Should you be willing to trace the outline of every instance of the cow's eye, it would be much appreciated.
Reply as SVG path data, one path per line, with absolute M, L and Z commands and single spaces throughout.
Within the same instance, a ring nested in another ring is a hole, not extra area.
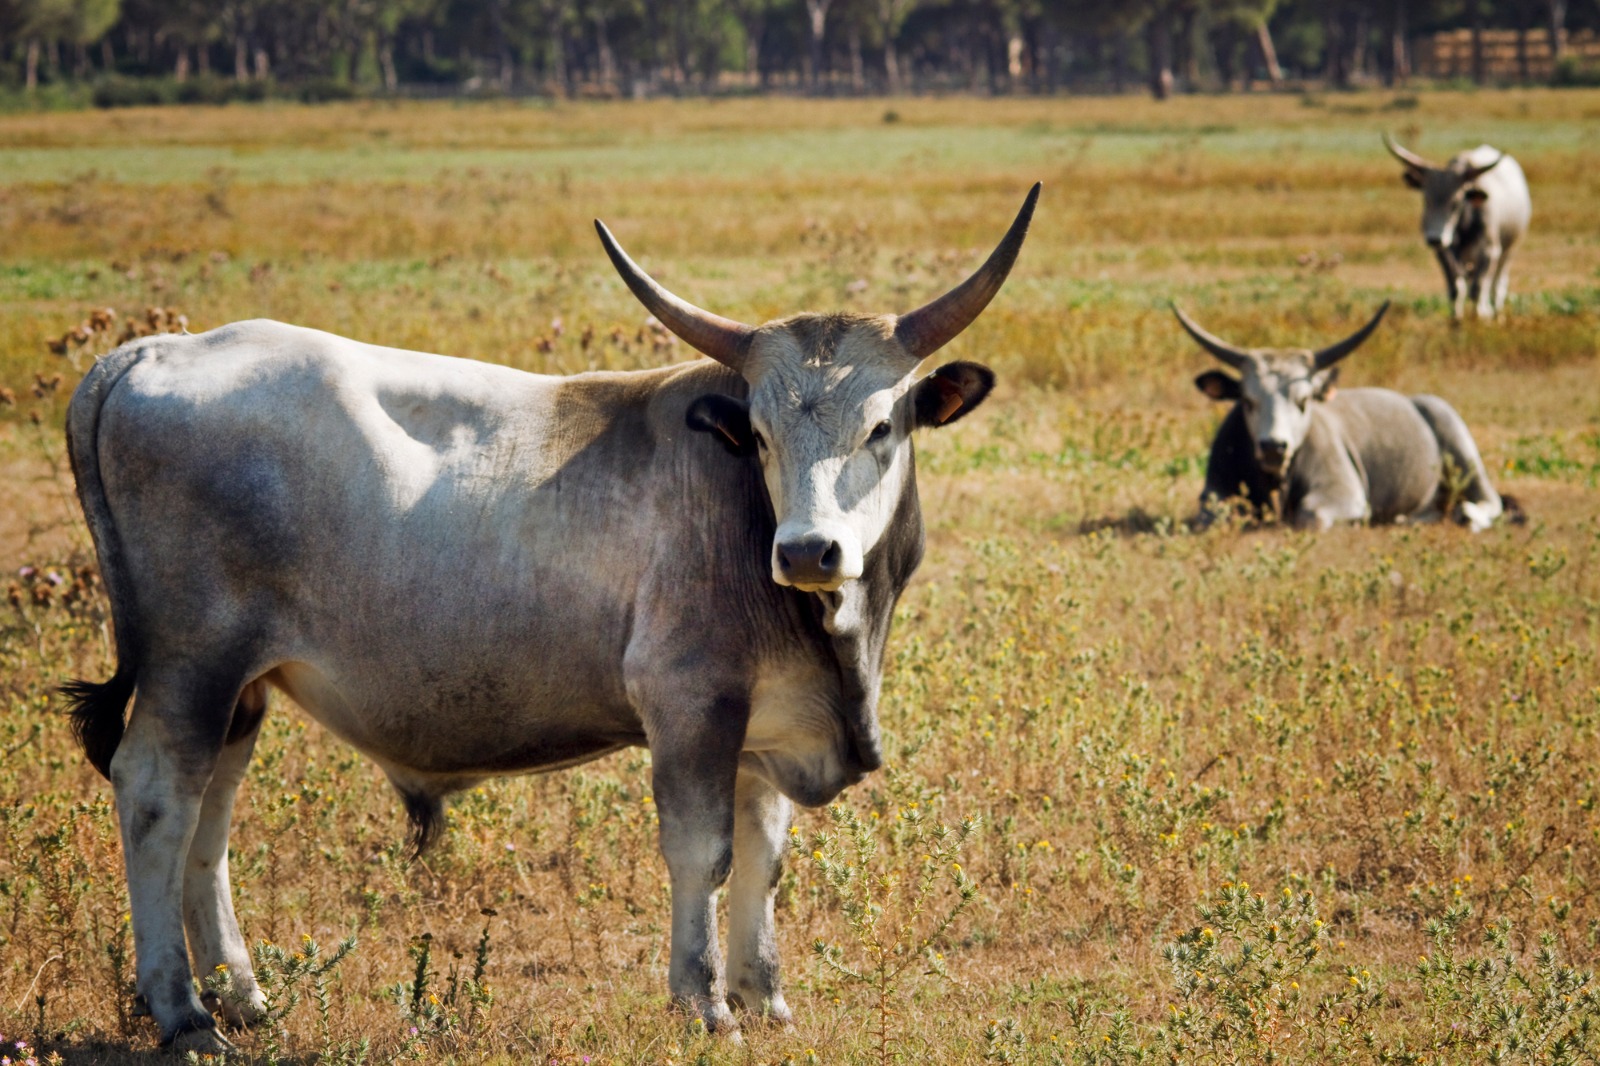
M 764 452 L 768 449 L 768 445 L 764 436 L 758 431 L 752 430 L 752 435 L 756 445 L 760 451 Z
M 883 420 L 874 427 L 868 437 L 868 443 L 875 443 L 881 441 L 889 436 L 892 430 L 892 423 L 888 420 Z
M 1242 398 L 1240 402 L 1246 412 L 1254 412 L 1256 405 L 1254 401 L 1248 398 Z

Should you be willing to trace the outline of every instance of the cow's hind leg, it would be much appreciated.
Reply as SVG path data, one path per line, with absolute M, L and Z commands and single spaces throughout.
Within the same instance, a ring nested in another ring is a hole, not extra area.
M 243 1026 L 259 1019 L 265 1011 L 265 1002 L 255 980 L 248 949 L 239 929 L 233 907 L 229 873 L 228 842 L 235 799 L 249 763 L 267 706 L 267 682 L 259 679 L 246 685 L 238 698 L 216 767 L 202 802 L 197 826 L 187 854 L 183 891 L 185 924 L 195 969 L 203 982 L 211 975 L 225 975 L 225 991 L 217 1005 L 230 1023 Z
M 1503 512 L 1503 501 L 1491 484 L 1480 454 L 1464 420 L 1447 402 L 1435 395 L 1413 396 L 1413 402 L 1436 436 L 1445 462 L 1446 476 L 1453 482 L 1441 487 L 1453 502 L 1454 517 L 1475 532 L 1487 529 Z
M 780 967 L 773 908 L 792 816 L 792 803 L 765 781 L 745 769 L 738 773 L 735 797 L 734 856 L 728 891 L 728 952 L 727 975 L 730 1001 L 751 1014 L 787 1025 L 793 1018 L 780 989 Z
M 160 1029 L 160 1041 L 186 1051 L 215 1052 L 230 1048 L 196 993 L 185 941 L 183 916 L 187 858 L 224 741 L 238 688 L 183 672 L 149 667 L 141 669 L 131 717 L 111 765 L 125 860 L 136 955 L 137 986 Z

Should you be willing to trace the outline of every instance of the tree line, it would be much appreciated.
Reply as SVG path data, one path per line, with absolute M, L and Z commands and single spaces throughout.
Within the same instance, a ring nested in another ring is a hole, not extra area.
M 1413 76 L 1413 41 L 1445 30 L 1469 30 L 1475 58 L 1481 40 L 1495 31 L 1516 31 L 1519 50 L 1531 40 L 1559 63 L 1571 33 L 1600 26 L 1600 0 L 0 0 L 0 84 L 28 94 L 49 85 L 124 84 L 142 79 L 242 93 L 299 88 L 328 94 L 457 92 L 613 96 L 779 91 L 837 94 L 956 90 L 981 92 L 1120 91 L 1143 85 L 1154 95 L 1312 81 L 1336 87 L 1367 83 L 1402 84 Z

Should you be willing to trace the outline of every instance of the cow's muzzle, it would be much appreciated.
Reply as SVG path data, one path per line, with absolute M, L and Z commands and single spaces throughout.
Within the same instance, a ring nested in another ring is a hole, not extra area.
M 1269 473 L 1276 474 L 1281 473 L 1287 464 L 1288 454 L 1287 446 L 1284 442 L 1269 440 L 1262 440 L 1257 443 L 1257 457 L 1261 467 Z
M 813 536 L 777 543 L 775 550 L 775 559 L 778 571 L 785 583 L 808 591 L 831 590 L 838 587 L 842 575 L 843 551 L 837 541 L 822 536 Z

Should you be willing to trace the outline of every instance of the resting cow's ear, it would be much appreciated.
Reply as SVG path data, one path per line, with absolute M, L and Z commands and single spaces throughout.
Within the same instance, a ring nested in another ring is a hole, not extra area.
M 725 395 L 709 394 L 694 400 L 687 409 L 686 424 L 692 430 L 710 433 L 732 454 L 739 457 L 748 457 L 756 452 L 755 436 L 750 422 L 748 405 L 744 402 Z
M 1222 401 L 1234 401 L 1241 398 L 1242 391 L 1238 380 L 1218 370 L 1208 370 L 1195 377 L 1195 385 L 1201 392 L 1213 400 Z
M 1424 186 L 1421 176 L 1414 170 L 1408 168 L 1402 172 L 1402 179 L 1405 184 L 1414 189 L 1420 189 Z
M 1335 366 L 1314 376 L 1312 380 L 1314 399 L 1325 402 L 1331 400 L 1337 393 L 1336 384 L 1340 368 Z
M 993 387 L 996 375 L 988 368 L 976 363 L 959 361 L 943 365 L 914 387 L 915 418 L 917 427 L 936 427 L 956 421 L 981 404 Z
M 1480 188 L 1469 188 L 1465 194 L 1465 198 L 1472 203 L 1476 205 L 1482 205 L 1488 198 L 1488 193 Z

